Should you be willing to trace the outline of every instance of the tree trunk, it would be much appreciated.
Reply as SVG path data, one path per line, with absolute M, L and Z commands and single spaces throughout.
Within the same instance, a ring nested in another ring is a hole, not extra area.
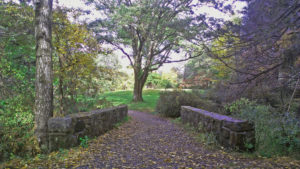
M 134 102 L 141 102 L 143 101 L 142 94 L 142 90 L 143 86 L 142 86 L 140 81 L 135 78 L 134 86 L 133 99 Z
M 51 42 L 52 38 L 51 22 L 52 18 L 52 0 L 35 0 L 35 27 L 36 49 L 36 83 L 35 88 L 36 92 L 35 101 L 35 134 L 40 147 L 43 152 L 46 152 L 48 149 L 48 136 L 47 132 L 48 128 L 47 124 L 48 120 L 53 114 L 53 83 L 52 60 L 52 46 Z
M 135 102 L 142 102 L 143 100 L 142 96 L 143 88 L 147 78 L 148 74 L 149 73 L 145 72 L 140 76 L 138 75 L 140 74 L 136 73 L 141 71 L 134 71 L 134 79 L 135 79 L 134 83 L 133 100 Z

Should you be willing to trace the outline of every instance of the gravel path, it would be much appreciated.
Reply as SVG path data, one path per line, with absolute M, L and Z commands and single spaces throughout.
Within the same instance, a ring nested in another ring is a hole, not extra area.
M 210 150 L 205 147 L 181 127 L 165 119 L 146 113 L 134 111 L 129 111 L 129 114 L 133 119 L 126 123 L 119 128 L 111 131 L 101 136 L 90 144 L 89 147 L 79 161 L 73 161 L 79 165 L 69 167 L 82 169 L 89 168 L 174 168 L 192 168 L 196 169 L 201 168 L 284 168 L 288 167 L 293 168 L 300 168 L 300 163 L 292 163 L 288 162 L 282 163 L 279 161 L 268 159 L 251 159 L 239 156 L 220 150 Z

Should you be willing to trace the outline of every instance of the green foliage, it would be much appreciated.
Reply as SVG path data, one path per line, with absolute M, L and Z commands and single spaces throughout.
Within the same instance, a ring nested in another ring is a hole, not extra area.
M 102 109 L 110 107 L 114 106 L 113 105 L 110 101 L 106 100 L 106 98 L 99 98 L 99 95 L 93 96 L 95 97 L 90 97 L 86 95 L 80 95 L 76 97 L 76 103 L 79 108 L 80 113 L 81 112 L 86 112 L 95 109 Z
M 225 107 L 226 110 L 231 113 L 238 114 L 239 114 L 242 109 L 246 107 L 249 107 L 254 106 L 254 102 L 248 101 L 250 100 L 246 98 L 242 98 L 238 100 L 237 100 L 234 102 L 230 104 L 227 104 Z
M 81 110 L 85 110 L 92 105 L 86 105 L 81 108 L 82 104 L 77 101 L 88 101 L 91 103 L 94 101 L 86 99 L 96 100 L 95 96 L 98 92 L 99 87 L 97 82 L 101 81 L 101 73 L 105 74 L 110 71 L 98 66 L 95 62 L 97 55 L 101 52 L 96 40 L 92 33 L 88 30 L 84 24 L 73 23 L 69 20 L 65 9 L 58 8 L 53 14 L 53 19 L 56 24 L 53 25 L 53 45 L 55 50 L 53 59 L 54 61 L 54 76 L 55 104 L 54 114 L 55 116 L 68 114 L 71 113 L 75 113 Z M 75 10 L 74 14 L 76 14 Z
M 185 53 L 184 58 L 187 59 L 192 57 L 196 53 L 194 49 L 188 47 L 196 41 L 200 41 L 204 38 L 194 38 L 199 37 L 199 33 L 203 34 L 210 32 L 205 23 L 206 20 L 204 15 L 196 16 L 193 10 L 197 6 L 201 6 L 208 3 L 211 4 L 215 4 L 215 2 L 209 1 L 203 1 L 194 4 L 190 1 L 175 1 L 164 0 L 158 1 L 154 0 L 142 1 L 133 1 L 130 3 L 123 1 L 117 2 L 114 0 L 100 0 L 98 1 L 93 1 L 99 10 L 106 10 L 103 14 L 104 16 L 99 18 L 90 25 L 97 35 L 107 43 L 117 48 L 125 57 L 129 59 L 131 66 L 134 70 L 135 82 L 137 87 L 134 89 L 136 93 L 142 90 L 149 74 L 153 71 L 157 70 L 165 63 L 169 63 L 183 61 L 182 59 L 171 59 L 170 55 L 174 52 L 179 53 Z M 168 81 L 164 80 L 162 84 L 164 88 L 168 88 L 172 86 Z M 142 93 L 140 93 L 134 97 L 135 101 L 142 101 Z M 212 23 L 219 21 L 211 18 Z M 126 48 L 131 48 L 131 50 L 127 50 Z
M 34 155 L 39 151 L 33 136 L 33 121 L 34 91 L 35 69 L 35 46 L 33 22 L 33 18 L 34 14 L 33 10 L 30 6 L 22 5 L 18 5 L 12 2 L 4 3 L 0 0 L 0 17 L 1 15 L 0 24 L 0 106 L 0 161 L 1 161 L 20 156 L 23 157 Z
M 159 74 L 157 73 L 151 73 L 148 77 L 146 82 L 146 86 L 149 88 L 160 89 L 174 88 L 177 84 L 177 74 L 174 72 L 170 72 L 168 73 Z
M 149 75 L 146 82 L 146 86 L 148 87 L 155 88 L 159 88 L 160 86 L 160 85 L 162 78 L 160 74 L 156 73 L 153 73 L 149 74 Z
M 233 49 L 227 46 L 228 44 L 239 43 L 239 39 L 230 32 L 228 34 L 220 36 L 212 41 L 210 49 L 212 51 L 206 52 L 199 57 L 194 58 L 190 60 L 185 64 L 184 77 L 186 83 L 192 87 L 197 87 L 206 88 L 210 87 L 217 82 L 230 79 L 234 71 L 231 69 L 239 66 L 238 59 L 231 57 L 223 57 L 225 56 L 232 55 L 238 48 Z M 203 49 L 200 48 L 199 50 L 203 53 Z M 216 58 L 221 58 L 221 61 Z
M 236 50 L 238 50 L 238 45 L 237 47 L 233 49 L 228 46 L 231 44 L 238 44 L 240 40 L 231 32 L 228 33 L 228 34 L 218 37 L 218 39 L 214 40 L 212 44 L 212 49 L 211 49 L 214 55 L 220 58 L 222 58 L 222 62 L 218 59 L 212 59 L 212 64 L 210 68 L 213 72 L 213 75 L 216 80 L 224 80 L 229 79 L 233 72 L 234 71 L 228 67 L 234 68 L 240 66 L 237 64 L 239 64 L 237 59 L 232 57 L 225 58 L 224 56 L 226 56 L 233 55 Z M 224 61 L 227 65 L 223 64 Z
M 248 142 L 245 142 L 244 144 L 247 151 L 253 150 L 255 148 L 253 144 Z
M 114 91 L 117 90 L 125 90 L 132 87 L 133 80 L 131 78 L 126 72 L 122 72 L 119 70 L 123 67 L 122 66 L 117 55 L 111 54 L 102 54 L 98 55 L 96 60 L 97 64 L 100 68 L 100 72 L 99 70 L 100 75 L 99 79 L 97 82 L 100 87 L 101 85 L 100 92 Z
M 173 85 L 170 80 L 166 79 L 163 79 L 160 84 L 161 87 L 167 89 L 168 88 L 172 88 L 173 86 Z
M 209 111 L 218 112 L 219 110 L 218 108 L 219 106 L 212 102 L 201 98 L 200 93 L 196 92 L 175 91 L 165 91 L 160 93 L 160 96 L 156 106 L 156 111 L 160 114 L 164 116 L 171 117 L 178 117 L 180 116 L 180 112 L 181 106 L 190 106 L 199 108 L 204 109 Z
M 239 118 L 246 119 L 255 123 L 255 131 L 256 143 L 255 147 L 257 152 L 262 156 L 270 157 L 280 155 L 294 155 L 300 158 L 300 141 L 299 134 L 300 130 L 299 126 L 299 122 L 296 118 L 295 113 L 287 112 L 281 113 L 274 111 L 271 107 L 263 105 L 259 105 L 254 102 L 250 101 L 246 99 L 241 99 L 227 106 L 229 110 L 232 110 L 233 115 Z M 252 144 L 248 146 L 253 146 Z
M 79 138 L 80 142 L 80 146 L 84 148 L 88 148 L 88 143 L 89 139 L 88 136 L 84 136 L 84 137 Z
M 35 65 L 35 49 L 34 26 L 34 11 L 31 5 L 17 4 L 13 2 L 9 2 L 5 3 L 0 0 L 0 69 L 0 161 L 15 157 L 29 157 L 40 152 L 34 137 L 33 129 L 34 123 L 34 105 Z M 110 81 L 109 76 L 115 76 L 109 68 L 95 65 L 95 59 L 98 54 L 104 52 L 99 52 L 100 48 L 92 33 L 88 30 L 84 24 L 72 23 L 69 21 L 65 12 L 55 10 L 53 14 L 53 42 L 54 55 L 53 53 L 54 69 L 54 115 L 60 116 L 69 113 L 76 113 L 80 111 L 86 111 L 100 107 L 105 107 L 109 106 L 109 102 L 98 99 L 98 95 L 99 89 Z M 61 95 L 60 84 L 64 93 Z M 60 95 L 63 99 L 60 103 Z M 62 112 L 59 107 L 63 107 Z
M 31 110 L 25 110 L 22 104 L 18 104 L 19 99 L 22 99 L 18 97 L 16 98 L 8 99 L 5 101 L 10 101 L 15 104 L 5 104 L 2 108 L 3 112 L 6 112 L 0 114 L 0 125 L 1 123 L 0 130 L 0 156 L 2 160 L 8 159 L 12 157 L 19 156 L 23 156 L 21 157 L 35 155 L 39 150 L 35 142 L 33 135 L 34 134 L 32 129 L 33 127 L 33 115 Z
M 183 87 L 194 88 L 204 88 L 209 87 L 211 82 L 215 79 L 213 79 L 213 74 L 214 72 L 212 68 L 211 68 L 213 64 L 213 60 L 205 54 L 198 57 L 192 59 L 187 62 L 184 67 L 184 75 L 183 75 L 185 86 Z
M 107 98 L 102 98 L 104 99 L 99 99 L 98 102 L 100 104 L 97 104 L 97 109 L 102 109 L 110 107 L 113 107 L 115 105 L 111 104 L 113 103 L 107 100 L 105 99 Z
M 34 33 L 31 28 L 33 28 L 33 11 L 30 7 L 26 6 L 17 5 L 13 3 L 6 4 L 0 5 L 0 13 L 1 17 L 0 24 L 3 28 L 1 33 L 0 46 L 0 99 L 5 98 L 12 96 L 12 94 L 17 95 L 22 95 L 26 92 L 25 99 L 27 95 L 30 98 L 33 93 L 35 69 L 35 48 Z

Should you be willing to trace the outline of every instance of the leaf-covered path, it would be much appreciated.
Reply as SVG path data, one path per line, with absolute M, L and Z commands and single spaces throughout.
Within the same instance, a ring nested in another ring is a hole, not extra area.
M 260 159 L 243 157 L 225 152 L 221 150 L 214 150 L 208 149 L 199 142 L 181 127 L 165 119 L 147 113 L 132 111 L 128 113 L 133 119 L 126 123 L 119 128 L 111 131 L 93 141 L 85 152 L 81 154 L 79 158 L 72 159 L 68 159 L 66 164 L 58 164 L 60 169 L 62 167 L 83 169 L 90 168 L 288 168 L 300 168 L 300 162 L 289 162 L 282 159 L 279 161 L 272 159 Z

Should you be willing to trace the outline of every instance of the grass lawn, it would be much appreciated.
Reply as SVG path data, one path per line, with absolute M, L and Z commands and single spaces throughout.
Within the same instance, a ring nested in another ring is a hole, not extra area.
M 160 94 L 161 90 L 144 90 L 143 92 L 143 96 L 144 102 L 136 102 L 138 103 L 132 102 L 133 95 L 133 91 L 123 91 L 107 92 L 101 95 L 100 99 L 106 98 L 105 99 L 111 102 L 116 106 L 117 105 L 124 104 L 128 105 L 129 110 L 135 110 L 147 112 L 154 112 L 155 110 L 156 104 L 159 97 L 159 92 Z

